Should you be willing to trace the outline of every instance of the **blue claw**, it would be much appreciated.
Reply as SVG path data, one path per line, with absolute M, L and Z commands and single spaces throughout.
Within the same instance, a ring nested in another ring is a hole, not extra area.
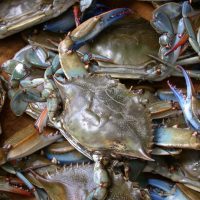
M 188 200 L 178 187 L 174 184 L 170 184 L 169 182 L 157 179 L 149 179 L 148 182 L 151 187 L 150 193 L 152 200 Z
M 58 17 L 49 21 L 44 24 L 43 29 L 44 30 L 59 33 L 66 33 L 71 30 L 76 26 L 73 12 L 73 8 L 71 7 L 69 10 Z M 85 11 L 81 17 L 80 21 L 81 23 L 92 17 L 103 13 L 109 10 L 105 5 L 98 3 L 93 6 L 92 6 Z
M 186 29 L 190 37 L 194 40 L 196 40 L 196 37 L 194 32 L 190 21 L 188 17 L 188 14 L 192 12 L 192 8 L 189 2 L 185 1 L 182 6 L 182 14 Z
M 119 8 L 101 14 L 95 17 L 91 18 L 80 25 L 75 30 L 75 31 L 79 30 L 86 29 L 86 25 L 90 26 L 90 28 L 79 36 L 78 37 L 74 36 L 72 36 L 73 44 L 69 50 L 70 50 L 74 51 L 78 49 L 86 43 L 94 38 L 101 32 L 115 22 L 121 19 L 125 16 L 133 12 L 128 8 Z M 72 34 L 76 35 L 73 30 Z
M 94 3 L 96 4 L 92 4 L 82 15 L 80 20 L 82 21 L 80 22 L 83 22 L 88 19 L 94 16 L 96 16 L 102 14 L 102 13 L 107 11 L 110 10 L 109 7 L 108 7 L 103 4 L 99 3 Z
M 174 31 L 171 21 L 167 15 L 167 14 L 160 12 L 158 12 L 154 14 L 153 19 L 151 22 L 152 26 L 156 29 L 156 31 L 162 34 L 163 33 L 167 33 L 171 35 L 174 35 Z
M 40 101 L 40 102 L 44 102 L 44 100 L 41 96 L 40 93 L 33 89 L 25 90 L 19 89 L 12 98 L 10 103 L 11 109 L 16 116 L 21 116 L 25 111 L 28 105 L 28 103 Z
M 187 91 L 187 95 L 185 97 L 182 93 L 182 92 L 175 88 L 175 86 L 171 85 L 168 80 L 168 84 L 170 88 L 171 89 L 178 100 L 179 103 L 181 107 L 187 124 L 193 129 L 199 132 L 200 132 L 200 122 L 199 118 L 200 110 L 199 112 L 200 107 L 200 103 L 196 97 L 197 96 L 194 89 L 193 85 L 190 78 L 187 73 L 183 68 L 179 66 L 178 68 L 182 71 L 184 77 L 186 82 Z

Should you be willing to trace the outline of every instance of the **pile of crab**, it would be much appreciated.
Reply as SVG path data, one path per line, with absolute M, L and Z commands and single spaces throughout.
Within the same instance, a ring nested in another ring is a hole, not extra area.
M 18 2 L 22 10 L 15 13 L 16 17 L 10 16 L 12 12 L 17 6 L 16 1 L 10 0 L 10 9 L 4 1 L 0 3 L 3 15 L 0 22 L 0 37 L 5 37 L 36 24 L 43 22 L 39 27 L 25 31 L 21 34 L 29 44 L 16 53 L 13 58 L 3 63 L 1 69 L 1 79 L 10 101 L 10 108 L 17 117 L 26 113 L 36 120 L 35 124 L 17 132 L 5 141 L 0 149 L 0 191 L 13 193 L 24 196 L 34 196 L 38 200 L 48 199 L 63 200 L 67 199 L 72 200 L 84 199 L 91 200 L 153 199 L 157 200 L 178 199 L 182 200 L 200 199 L 200 102 L 198 93 L 193 85 L 191 78 L 196 79 L 197 84 L 200 77 L 198 66 L 200 62 L 200 11 L 196 2 L 170 2 L 166 3 L 155 1 L 146 3 L 153 8 L 152 17 L 150 22 L 137 16 L 130 8 L 120 8 L 110 9 L 108 5 L 104 5 L 95 1 L 75 1 L 37 1 L 39 5 L 26 3 L 22 0 Z M 186 82 L 186 89 L 180 90 L 171 84 L 175 79 L 167 82 L 167 78 L 172 76 Z M 5 91 L 0 86 L 2 107 L 5 99 Z M 159 89 L 158 84 L 168 83 L 168 89 Z M 6 193 L 2 193 L 0 197 L 6 198 Z M 58 17 L 52 20 L 44 22 L 54 17 Z M 8 78 L 4 78 L 3 74 L 7 74 Z M 141 5 L 145 2 L 135 2 Z

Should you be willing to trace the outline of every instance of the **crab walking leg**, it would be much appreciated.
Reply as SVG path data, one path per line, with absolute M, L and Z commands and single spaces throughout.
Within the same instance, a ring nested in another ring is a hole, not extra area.
M 162 180 L 156 179 L 149 179 L 148 182 L 151 188 L 150 193 L 150 197 L 151 195 L 152 199 L 159 200 L 170 200 L 168 199 L 174 200 L 179 199 L 184 200 L 188 200 L 188 199 L 175 184 L 173 186 L 172 184 Z
M 199 111 L 200 105 L 200 101 L 196 98 L 196 94 L 191 80 L 187 73 L 183 68 L 179 66 L 179 70 L 180 68 L 182 72 L 186 82 L 187 89 L 187 93 L 186 97 L 184 96 L 183 96 L 182 92 L 177 89 L 176 88 L 176 87 L 170 84 L 168 80 L 168 83 L 169 87 L 170 87 L 177 99 L 182 109 L 185 119 L 187 123 L 190 127 L 198 132 L 200 132 L 200 122 L 199 117 L 200 109 Z
M 157 159 L 156 162 L 148 162 L 143 171 L 144 172 L 148 172 L 161 175 L 162 176 L 170 179 L 171 180 L 175 182 L 182 183 L 188 187 L 193 189 L 197 191 L 200 191 L 200 183 L 198 178 L 196 176 L 195 178 L 193 177 L 187 176 L 187 172 L 180 166 L 180 161 L 177 162 L 175 166 L 175 171 L 171 171 L 169 167 L 169 163 L 163 159 Z M 197 164 L 198 160 L 192 160 L 194 161 L 189 161 L 190 167 L 191 165 L 190 170 L 195 166 L 195 161 Z M 193 152 L 189 152 L 191 156 L 191 154 Z M 173 167 L 173 164 L 172 165 Z
M 187 58 L 179 60 L 175 63 L 178 65 L 185 65 L 192 64 L 196 64 L 200 63 L 200 60 L 199 56 L 195 56 L 193 57 Z
M 172 75 L 175 76 L 181 77 L 184 75 L 180 72 L 182 71 L 178 68 L 177 69 L 176 64 L 178 63 L 172 64 L 157 57 L 149 54 L 148 56 L 152 58 L 166 66 L 170 68 L 171 71 L 172 69 Z M 200 77 L 200 75 L 199 70 L 187 70 L 187 73 L 190 74 L 191 77 L 194 78 L 199 79 Z M 167 76 L 163 77 L 163 78 L 167 78 L 165 77 Z M 163 79 L 159 79 L 157 80 L 161 80 Z
M 48 111 L 46 106 L 45 109 L 42 111 L 35 124 L 36 129 L 40 132 L 38 133 L 42 133 L 43 129 L 46 125 L 48 117 Z
M 187 41 L 189 37 L 187 34 L 184 34 L 179 41 L 179 42 L 174 45 L 169 51 L 165 53 L 165 57 L 166 56 L 174 51 L 179 47 L 184 45 Z
M 185 1 L 182 6 L 182 13 L 185 26 L 187 31 L 189 35 L 189 41 L 191 45 L 198 55 L 199 57 L 200 55 L 200 44 L 198 43 L 197 39 L 193 30 L 193 28 L 188 16 L 192 11 L 193 13 L 193 10 L 190 4 L 188 3 L 190 2 Z
M 164 58 L 168 59 L 165 61 L 172 63 L 170 64 L 174 64 L 177 60 L 179 56 L 181 50 L 181 46 L 178 46 L 170 55 L 166 56 L 164 54 Z M 173 45 L 175 45 L 180 42 L 181 38 L 180 39 L 180 35 L 183 35 L 185 28 L 182 17 L 179 21 L 177 29 L 177 33 L 175 39 L 173 43 Z
M 187 129 L 179 128 L 156 128 L 154 132 L 154 144 L 162 147 L 175 148 L 189 149 L 193 149 L 200 150 L 200 141 L 199 137 L 194 133 L 196 132 Z

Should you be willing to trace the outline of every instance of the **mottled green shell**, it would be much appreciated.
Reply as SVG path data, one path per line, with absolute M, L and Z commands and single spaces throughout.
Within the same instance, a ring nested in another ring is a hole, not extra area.
M 65 132 L 61 131 L 71 144 L 80 151 L 86 155 L 92 155 L 94 151 L 99 151 L 106 155 L 123 156 L 134 158 L 135 157 L 150 160 L 148 154 L 151 146 L 152 138 L 151 124 L 150 117 L 146 109 L 143 105 L 139 104 L 137 96 L 128 91 L 123 84 L 119 83 L 118 80 L 111 79 L 107 77 L 95 76 L 91 76 L 84 78 L 78 78 L 63 84 L 56 82 L 62 96 L 64 106 L 64 110 L 61 116 L 61 121 Z
M 149 23 L 141 19 L 136 19 L 132 18 L 128 20 L 125 19 L 109 27 L 101 33 L 99 35 L 94 41 L 90 43 L 90 52 L 97 54 L 102 55 L 111 59 L 117 64 L 130 65 L 141 65 L 151 60 L 146 54 L 150 54 L 157 55 L 159 48 L 159 41 L 158 34 L 154 30 Z

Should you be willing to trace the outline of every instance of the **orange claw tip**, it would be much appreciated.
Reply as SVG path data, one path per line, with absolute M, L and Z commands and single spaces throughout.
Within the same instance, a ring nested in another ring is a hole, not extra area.
M 22 189 L 15 186 L 15 188 L 14 186 L 12 190 L 9 191 L 12 193 L 13 193 L 25 196 L 33 196 L 32 192 L 28 191 L 28 189 L 26 190 L 27 189 Z
M 45 126 L 46 126 L 48 115 L 48 111 L 46 106 L 45 108 L 41 113 L 34 126 L 39 132 L 40 133 L 42 133 Z
M 75 5 L 73 8 L 73 12 L 75 20 L 76 26 L 79 26 L 80 24 L 80 20 L 79 16 L 80 10 L 79 6 Z
M 189 35 L 188 34 L 184 34 L 178 43 L 174 45 L 174 47 L 164 54 L 166 56 L 173 52 L 174 51 L 179 47 L 184 45 L 187 41 L 189 39 Z

